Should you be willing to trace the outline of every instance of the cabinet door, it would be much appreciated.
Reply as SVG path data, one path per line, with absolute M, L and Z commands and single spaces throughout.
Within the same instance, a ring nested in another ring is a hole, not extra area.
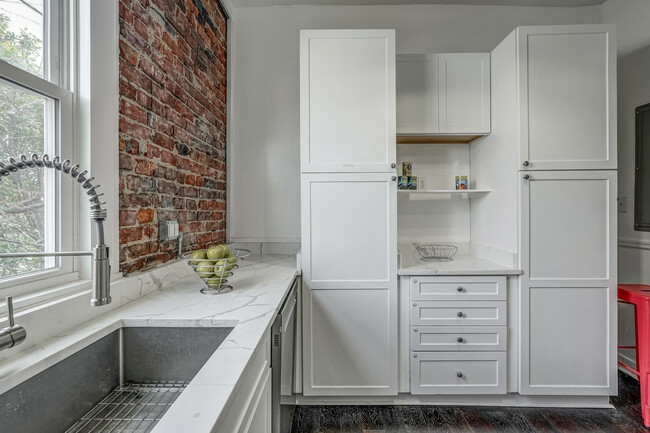
M 251 402 L 250 414 L 242 426 L 241 433 L 271 433 L 272 417 L 272 406 L 271 369 L 267 369 L 264 373 L 259 386 Z
M 300 79 L 301 172 L 395 172 L 391 166 L 396 160 L 395 103 L 395 30 L 302 30 L 301 34 Z
M 616 171 L 530 172 L 528 180 L 521 179 L 520 195 L 521 209 L 521 266 L 524 272 L 520 279 L 520 371 L 519 390 L 520 394 L 563 395 L 613 395 L 617 393 L 616 325 Z
M 439 54 L 438 61 L 439 68 L 438 79 L 439 105 L 439 132 L 444 133 L 490 133 L 490 53 L 455 53 L 453 54 Z
M 397 287 L 387 288 L 345 288 L 318 290 L 304 289 L 304 312 L 303 319 L 304 341 L 304 366 L 303 393 L 307 396 L 354 396 L 397 395 L 398 368 L 397 315 Z
M 391 174 L 371 173 L 344 174 L 302 174 L 301 220 L 303 284 L 310 289 L 395 288 L 397 283 L 396 182 Z
M 438 98 L 436 89 L 438 71 L 437 62 L 438 56 L 434 54 L 403 54 L 397 56 L 396 70 L 397 86 L 397 133 L 404 134 L 433 134 L 438 133 Z
M 577 169 L 616 169 L 616 78 L 615 74 L 616 44 L 613 38 L 613 27 L 608 25 L 588 25 L 584 26 L 561 26 L 523 27 L 518 30 L 519 44 L 518 43 L 521 122 L 520 135 L 520 167 L 534 170 Z
M 396 185 L 390 174 L 369 173 L 365 174 L 302 174 L 302 257 L 304 306 L 303 311 L 303 391 L 305 395 L 395 395 L 397 390 L 397 279 L 396 212 Z

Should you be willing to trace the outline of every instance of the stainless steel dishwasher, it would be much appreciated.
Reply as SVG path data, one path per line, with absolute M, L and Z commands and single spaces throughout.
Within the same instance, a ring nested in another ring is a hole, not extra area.
M 299 276 L 293 280 L 292 286 L 272 326 L 272 340 L 271 357 L 272 379 L 272 433 L 290 433 L 295 403 L 293 389 L 294 349 L 296 322 L 297 293 L 299 285 Z

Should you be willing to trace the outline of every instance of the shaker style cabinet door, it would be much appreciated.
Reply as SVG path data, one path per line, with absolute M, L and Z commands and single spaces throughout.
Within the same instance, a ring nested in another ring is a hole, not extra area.
M 524 272 L 520 279 L 520 364 L 519 393 L 526 395 L 615 395 L 617 391 L 616 311 L 617 307 L 616 228 L 616 171 L 555 171 L 520 173 L 521 232 L 520 237 L 521 266 Z
M 393 175 L 386 173 L 347 173 L 343 174 L 303 174 L 301 183 L 303 302 L 303 394 L 309 396 L 352 396 L 397 395 L 397 359 L 397 289 L 396 182 Z
M 301 172 L 396 172 L 391 165 L 396 162 L 395 79 L 395 30 L 301 30 L 300 37 L 300 115 Z
M 396 71 L 396 80 L 397 134 L 435 134 L 439 132 L 438 123 L 438 96 L 437 92 L 438 54 L 401 54 L 397 56 Z
M 522 27 L 518 31 L 518 55 L 521 117 L 520 138 L 520 169 L 545 170 L 616 169 L 616 45 L 612 26 L 606 25 L 569 26 Z
M 454 53 L 452 54 L 439 54 L 438 59 L 439 71 L 438 76 L 439 106 L 439 133 L 490 133 L 491 94 L 490 89 L 490 53 Z

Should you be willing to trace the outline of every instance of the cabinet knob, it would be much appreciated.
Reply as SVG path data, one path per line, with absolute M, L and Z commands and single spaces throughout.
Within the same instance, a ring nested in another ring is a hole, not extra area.
M 457 340 L 458 343 L 461 343 L 465 340 L 461 337 L 458 337 Z
M 523 163 L 523 167 L 524 165 L 525 167 L 529 166 L 529 161 L 523 161 L 522 165 Z
M 459 311 L 458 313 L 457 311 L 457 316 L 459 317 L 463 317 L 463 313 Z
M 463 287 L 462 286 L 458 286 L 456 290 L 459 292 L 462 292 L 463 291 Z
M 415 278 L 413 281 L 414 284 L 417 284 L 418 282 L 417 278 L 416 280 Z
M 391 168 L 396 168 L 396 163 L 391 163 Z
M 463 377 L 463 373 L 459 371 L 459 372 L 456 373 L 456 374 L 458 378 L 462 378 Z
M 414 332 L 417 333 L 418 331 L 417 327 L 416 329 L 415 327 Z
M 414 353 L 413 358 L 418 358 L 418 356 L 419 355 L 415 354 Z
M 397 177 L 396 176 L 392 176 L 391 179 L 392 181 L 396 181 L 397 179 Z
M 530 175 L 526 174 L 524 176 L 523 174 L 523 178 L 524 180 L 528 180 L 530 179 Z
M 413 307 L 417 307 L 417 303 L 413 303 Z

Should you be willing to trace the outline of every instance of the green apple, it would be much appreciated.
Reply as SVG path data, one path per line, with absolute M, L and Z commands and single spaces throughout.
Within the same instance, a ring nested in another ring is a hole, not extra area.
M 196 266 L 195 270 L 201 278 L 209 278 L 213 276 L 214 274 L 215 267 L 213 263 L 209 261 L 202 261 Z
M 223 248 L 220 246 L 215 246 L 208 249 L 207 254 L 207 258 L 212 260 L 217 259 L 221 259 L 225 256 L 225 252 Z
M 195 259 L 199 259 L 191 261 L 191 264 L 198 265 L 200 261 L 207 258 L 206 252 L 203 250 L 198 250 L 191 253 L 190 258 Z
M 224 251 L 224 257 L 227 257 L 231 255 L 231 251 L 229 245 L 223 244 L 222 243 L 221 247 Z

